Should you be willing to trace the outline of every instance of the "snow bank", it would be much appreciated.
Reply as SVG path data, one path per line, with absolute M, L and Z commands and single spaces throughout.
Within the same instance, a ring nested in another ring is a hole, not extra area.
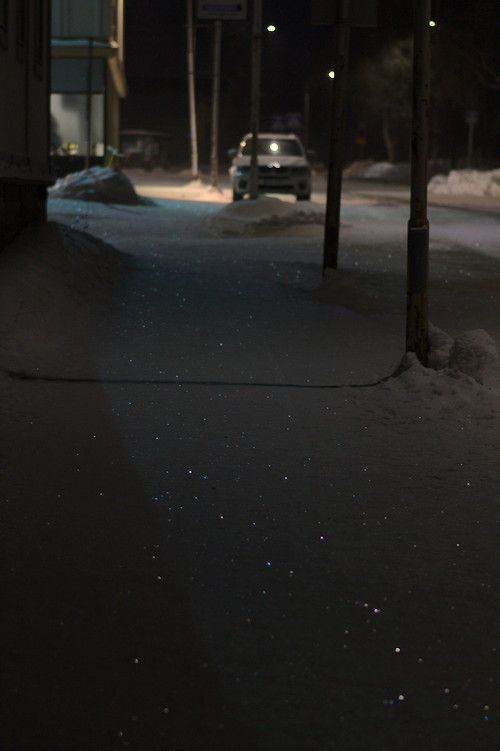
M 208 185 L 201 179 L 193 179 L 185 181 L 183 177 L 189 177 L 189 171 L 173 174 L 159 169 L 145 174 L 143 170 L 127 169 L 126 173 L 142 195 L 154 198 L 165 198 L 181 200 L 223 203 L 231 202 L 231 191 L 227 189 L 225 191 L 216 186 Z
M 110 281 L 116 273 L 128 265 L 127 256 L 97 239 L 54 223 L 31 225 L 0 253 L 0 366 L 2 370 L 25 371 L 49 370 L 53 365 L 62 366 L 66 373 L 78 359 L 75 353 L 75 340 L 78 336 L 83 307 L 87 298 L 93 307 L 101 300 L 103 304 L 107 302 Z
M 422 365 L 414 353 L 407 353 L 403 359 L 402 370 L 397 376 L 392 377 L 373 388 L 370 393 L 362 396 L 365 407 L 378 421 L 394 424 L 412 424 L 428 422 L 435 424 L 435 420 L 440 420 L 465 423 L 473 418 L 488 419 L 498 419 L 500 412 L 497 390 L 486 387 L 480 383 L 476 379 L 457 369 L 447 368 L 436 370 Z
M 463 425 L 473 420 L 497 420 L 500 415 L 500 390 L 496 387 L 485 386 L 481 382 L 481 376 L 497 359 L 495 343 L 484 330 L 468 331 L 454 339 L 436 327 L 430 326 L 430 367 L 424 367 L 414 353 L 406 353 L 396 373 L 368 389 L 355 392 L 367 419 L 382 424 L 390 424 L 391 428 L 428 423 L 436 428 L 439 420 L 450 426 L 457 424 Z
M 204 184 L 201 179 L 194 179 L 180 186 L 169 186 L 169 197 L 184 200 L 211 202 L 226 202 L 230 200 L 221 189 L 213 186 Z
M 49 189 L 49 195 L 53 197 L 76 199 L 106 203 L 111 203 L 133 205 L 138 205 L 141 201 L 128 177 L 122 173 L 107 167 L 93 167 L 81 172 L 71 173 L 56 183 L 54 187 Z
M 229 237 L 259 235 L 299 225 L 323 225 L 325 217 L 325 206 L 309 201 L 303 201 L 295 203 L 284 201 L 274 197 L 261 196 L 255 200 L 244 200 L 231 203 L 225 206 L 219 211 L 203 220 L 203 228 L 210 236 Z
M 481 384 L 483 375 L 489 367 L 495 365 L 498 359 L 497 345 L 487 332 L 482 329 L 467 331 L 453 339 L 445 332 L 430 324 L 429 331 L 429 343 L 430 347 L 428 363 L 429 368 L 423 368 L 426 372 L 426 379 L 434 371 L 442 371 L 438 378 L 439 380 L 443 374 L 455 380 L 462 380 L 467 383 L 471 378 L 477 383 Z M 414 369 L 419 365 L 418 371 L 421 366 L 412 353 L 407 353 L 404 358 L 401 367 L 403 375 L 409 369 Z
M 428 185 L 429 193 L 438 194 L 466 195 L 500 197 L 500 168 L 492 171 L 481 171 L 469 169 L 463 170 L 453 170 L 447 175 L 437 175 L 432 178 Z
M 436 175 L 428 182 L 428 192 L 435 194 L 460 195 L 495 197 L 500 197 L 500 168 L 489 171 L 482 171 L 469 169 L 461 170 L 453 170 L 447 175 Z M 410 165 L 406 163 L 373 162 L 372 160 L 354 162 L 343 170 L 343 176 L 347 178 L 357 178 L 396 181 L 408 181 L 410 177 Z

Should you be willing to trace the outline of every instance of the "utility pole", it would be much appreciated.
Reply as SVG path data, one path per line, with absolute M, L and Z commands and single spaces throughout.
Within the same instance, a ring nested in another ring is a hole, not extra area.
M 350 23 L 349 18 L 350 0 L 338 0 L 336 23 L 333 90 L 327 192 L 324 243 L 323 274 L 328 269 L 337 269 L 340 225 L 340 211 L 342 180 L 342 171 L 347 85 L 348 63 L 350 40 Z
M 188 84 L 189 110 L 190 131 L 191 153 L 192 177 L 195 180 L 199 178 L 197 131 L 195 97 L 195 75 L 194 52 L 193 8 L 193 0 L 186 0 L 187 16 L 187 62 Z
M 221 45 L 221 21 L 214 21 L 213 65 L 212 90 L 212 108 L 211 131 L 211 183 L 212 187 L 216 187 L 218 178 L 218 147 L 219 125 L 220 75 Z
M 252 83 L 251 106 L 251 127 L 252 135 L 250 169 L 250 199 L 255 200 L 258 196 L 258 141 L 260 110 L 260 83 L 261 61 L 262 16 L 262 0 L 254 0 L 253 9 L 252 55 Z
M 428 279 L 429 257 L 429 224 L 427 216 L 427 171 L 429 140 L 430 66 L 430 49 L 429 26 L 431 0 L 414 0 L 413 81 L 413 103 L 411 157 L 411 188 L 410 217 L 408 225 L 407 260 L 407 310 L 406 351 L 415 353 L 422 364 L 427 366 L 428 350 Z
M 478 111 L 466 111 L 466 122 L 468 126 L 467 158 L 466 165 L 469 170 L 472 165 L 473 152 L 474 134 L 474 128 L 478 123 Z
M 304 112 L 303 117 L 303 143 L 306 153 L 309 148 L 309 142 L 310 120 L 310 80 L 308 79 L 304 86 L 304 91 L 303 108 Z

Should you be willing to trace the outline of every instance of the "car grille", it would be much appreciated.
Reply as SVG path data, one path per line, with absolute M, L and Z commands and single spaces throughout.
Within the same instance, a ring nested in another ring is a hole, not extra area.
M 269 164 L 267 165 L 259 165 L 258 170 L 258 190 L 262 193 L 294 193 L 297 191 L 306 191 L 309 185 L 310 172 L 307 166 L 280 166 L 277 164 Z M 243 165 L 236 168 L 235 176 L 236 180 L 235 185 L 235 189 L 242 193 L 248 191 L 250 174 L 250 165 Z
M 291 190 L 293 186 L 291 182 L 291 171 L 289 167 L 284 167 L 274 166 L 259 166 L 258 175 L 259 185 L 265 188 L 271 189 L 272 187 Z
M 289 177 L 290 173 L 290 168 L 286 167 L 272 166 L 259 166 L 259 175 L 270 177 Z

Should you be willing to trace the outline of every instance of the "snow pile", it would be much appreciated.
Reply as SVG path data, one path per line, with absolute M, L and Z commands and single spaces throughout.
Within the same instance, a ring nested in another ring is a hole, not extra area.
M 469 169 L 463 170 L 453 170 L 447 175 L 437 175 L 432 178 L 428 185 L 429 192 L 435 194 L 488 196 L 500 198 L 500 168 L 490 171 L 481 171 Z
M 189 170 L 173 175 L 162 170 L 154 170 L 146 175 L 143 170 L 127 169 L 126 173 L 142 195 L 154 198 L 166 198 L 180 200 L 227 203 L 232 199 L 229 189 L 225 191 L 215 186 L 208 185 L 200 179 L 191 179 L 186 182 L 183 178 L 189 176 Z
M 401 372 L 378 385 L 364 400 L 365 407 L 380 421 L 403 424 L 411 424 L 438 420 L 466 422 L 472 418 L 492 419 L 500 417 L 500 409 L 497 390 L 485 386 L 458 368 L 449 367 L 437 370 L 422 365 L 414 353 L 407 353 L 403 359 Z
M 76 199 L 106 203 L 111 203 L 133 205 L 138 205 L 141 201 L 128 177 L 122 173 L 108 167 L 96 167 L 81 172 L 71 173 L 57 182 L 53 188 L 49 189 L 49 195 L 53 197 Z
M 384 380 L 362 398 L 363 408 L 377 421 L 387 423 L 411 424 L 428 422 L 457 420 L 464 423 L 473 418 L 496 419 L 500 416 L 499 389 L 482 385 L 482 377 L 490 366 L 496 365 L 498 358 L 495 343 L 484 330 L 467 331 L 454 339 L 443 331 L 430 325 L 430 338 L 429 367 L 424 367 L 413 352 L 406 353 L 396 373 L 391 377 Z
M 203 222 L 203 227 L 209 235 L 221 237 L 230 237 L 256 235 L 260 235 L 299 225 L 323 225 L 325 217 L 325 206 L 309 201 L 294 203 L 283 201 L 275 197 L 261 196 L 256 200 L 246 200 L 234 202 L 225 206 L 218 212 L 206 218 Z
M 435 175 L 428 183 L 428 193 L 436 194 L 482 196 L 500 198 L 500 168 L 494 170 L 486 171 L 468 169 L 460 170 L 453 170 L 447 175 Z M 356 178 L 393 181 L 409 181 L 411 173 L 409 163 L 375 162 L 371 160 L 354 162 L 343 170 L 343 177 L 348 178 Z
M 372 160 L 354 162 L 343 170 L 343 176 L 347 178 L 361 178 L 392 181 L 408 181 L 410 177 L 410 165 L 406 163 L 375 162 Z
M 188 200 L 210 202 L 225 202 L 229 200 L 222 190 L 214 186 L 204 184 L 200 178 L 189 182 L 181 186 L 175 187 L 170 187 L 169 192 L 171 197 L 183 200 Z
M 128 265 L 127 256 L 97 239 L 54 223 L 32 225 L 0 254 L 0 276 L 2 283 L 2 293 L 0 297 L 0 366 L 3 371 L 27 371 L 48 370 L 54 365 L 70 368 L 71 362 L 77 359 L 73 355 L 81 326 L 82 309 L 87 299 L 94 308 L 99 302 L 106 303 L 111 279 Z
M 437 327 L 430 324 L 429 329 L 429 343 L 428 368 L 423 368 L 430 373 L 437 371 L 456 380 L 464 376 L 466 380 L 472 379 L 477 383 L 481 384 L 484 375 L 490 367 L 496 365 L 498 360 L 498 354 L 496 343 L 487 332 L 482 329 L 467 331 L 457 337 L 453 338 Z M 408 370 L 420 365 L 413 353 L 406 353 L 398 371 L 404 374 Z
M 466 332 L 454 339 L 437 327 L 431 326 L 429 333 L 430 348 L 429 357 L 429 366 L 436 369 L 446 368 L 453 372 L 461 372 L 481 382 L 483 374 L 489 366 L 493 365 L 498 359 L 496 344 L 486 331 L 479 329 Z

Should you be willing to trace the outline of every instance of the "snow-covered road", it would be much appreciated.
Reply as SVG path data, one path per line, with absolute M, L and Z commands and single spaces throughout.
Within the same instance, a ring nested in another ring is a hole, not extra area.
M 2 331 L 9 335 L 2 352 L 5 580 L 8 587 L 5 747 L 9 751 L 115 749 L 142 751 L 366 751 L 493 751 L 498 737 L 498 460 L 500 401 L 497 364 L 487 367 L 482 385 L 458 369 L 432 371 L 415 364 L 400 377 L 385 380 L 401 360 L 404 346 L 404 256 L 397 219 L 401 207 L 345 207 L 345 261 L 336 279 L 320 289 L 321 243 L 313 226 L 279 223 L 239 237 L 234 225 L 223 239 L 214 234 L 220 205 L 162 199 L 157 206 L 124 207 L 51 200 L 51 218 L 74 228 L 60 236 L 56 228 L 29 232 L 0 259 Z M 433 322 L 455 337 L 467 329 L 484 329 L 499 342 L 499 261 L 445 234 L 435 240 L 431 299 Z M 126 253 L 127 257 L 78 233 L 87 232 Z

